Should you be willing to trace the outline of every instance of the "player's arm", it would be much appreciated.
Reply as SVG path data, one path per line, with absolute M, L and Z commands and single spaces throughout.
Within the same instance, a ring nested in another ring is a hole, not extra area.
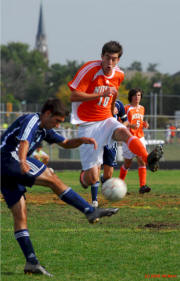
M 74 148 L 78 147 L 83 144 L 90 144 L 94 145 L 94 149 L 97 149 L 97 144 L 95 140 L 96 139 L 83 137 L 82 138 L 66 139 L 62 142 L 58 143 L 58 145 L 66 149 Z
M 116 114 L 115 111 L 116 110 L 115 103 L 117 96 L 117 92 L 116 90 L 116 94 L 113 95 L 113 101 L 112 99 L 111 109 L 112 115 Z
M 27 173 L 30 169 L 29 165 L 28 165 L 26 160 L 29 147 L 29 142 L 26 140 L 21 140 L 19 146 L 18 157 L 19 155 L 20 165 L 22 173 Z
M 144 128 L 148 129 L 149 127 L 149 123 L 147 121 L 143 121 L 143 128 Z
M 33 159 L 34 158 L 38 160 L 40 160 L 41 157 L 39 157 L 41 156 L 36 153 L 33 153 L 32 157 L 33 155 Z
M 110 95 L 116 96 L 117 94 L 117 90 L 113 87 L 109 87 L 101 93 L 87 93 L 76 90 L 72 91 L 71 94 L 70 98 L 71 102 L 80 102 L 94 100 L 100 98 L 98 97 L 103 97 L 112 96 Z
M 128 120 L 127 123 L 127 128 L 130 128 L 136 130 L 134 129 L 138 129 L 138 127 L 137 123 L 133 123 L 133 125 L 131 122 L 130 124 Z
M 124 126 L 128 127 L 129 123 L 128 121 L 123 121 L 125 122 L 122 122 Z
M 143 122 L 143 128 L 148 129 L 149 128 L 149 124 L 145 119 Z M 144 115 L 145 113 L 145 107 L 144 109 Z

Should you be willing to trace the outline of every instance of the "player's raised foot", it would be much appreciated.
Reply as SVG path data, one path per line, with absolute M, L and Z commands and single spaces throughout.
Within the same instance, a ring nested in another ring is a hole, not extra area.
M 163 150 L 161 145 L 157 145 L 159 146 L 156 146 L 154 150 L 148 155 L 147 162 L 150 170 L 153 172 L 157 171 L 159 167 L 159 161 L 163 154 Z
M 96 208 L 98 207 L 98 201 L 92 201 L 92 206 Z
M 142 194 L 147 193 L 151 191 L 151 188 L 146 185 L 142 186 L 141 186 L 139 190 L 139 193 Z
M 53 275 L 48 272 L 45 268 L 38 263 L 39 264 L 33 264 L 29 262 L 26 262 L 24 269 L 24 273 L 27 274 L 40 274 L 45 275 L 51 277 L 53 277 Z
M 88 186 L 84 184 L 83 179 L 85 171 L 82 170 L 80 174 L 80 182 L 83 188 L 86 189 L 88 188 Z
M 98 222 L 101 217 L 110 216 L 111 216 L 117 213 L 119 209 L 117 208 L 95 208 L 94 212 L 92 213 L 90 213 L 86 214 L 87 220 L 88 218 L 89 223 L 94 223 Z

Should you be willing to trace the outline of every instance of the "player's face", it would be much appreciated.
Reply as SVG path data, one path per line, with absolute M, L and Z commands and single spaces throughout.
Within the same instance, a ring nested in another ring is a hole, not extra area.
M 132 102 L 130 102 L 134 105 L 138 105 L 140 103 L 141 99 L 141 92 L 137 92 L 133 97 L 132 95 Z
M 108 76 L 112 74 L 112 71 L 114 67 L 118 64 L 119 60 L 120 60 L 119 55 L 118 53 L 112 53 L 114 54 L 108 53 L 107 52 L 101 57 L 102 59 L 102 66 L 104 74 Z
M 52 115 L 50 111 L 48 111 L 44 113 L 41 119 L 41 124 L 43 128 L 50 129 L 55 128 L 59 128 L 61 123 L 64 122 L 65 119 L 66 118 L 61 116 L 55 115 L 52 116 Z

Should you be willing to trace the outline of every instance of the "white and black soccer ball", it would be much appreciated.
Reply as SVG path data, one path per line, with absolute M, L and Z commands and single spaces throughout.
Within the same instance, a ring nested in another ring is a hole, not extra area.
M 127 192 L 127 187 L 126 183 L 122 180 L 118 178 L 111 178 L 109 179 L 103 183 L 102 188 L 102 193 L 107 200 L 115 202 L 116 201 L 118 201 L 125 197 L 125 196 Z

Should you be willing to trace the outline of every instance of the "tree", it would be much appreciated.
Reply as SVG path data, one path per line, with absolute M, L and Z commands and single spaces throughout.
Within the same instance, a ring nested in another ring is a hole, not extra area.
M 27 44 L 17 43 L 12 42 L 7 45 L 8 46 L 2 45 L 1 47 L 1 51 L 2 65 L 1 69 L 2 75 L 2 101 L 7 102 L 10 95 L 8 94 L 13 94 L 14 98 L 20 101 L 32 102 L 32 97 L 36 97 L 36 102 L 42 98 L 40 89 L 45 88 L 45 74 L 48 69 L 47 61 L 46 63 L 43 55 L 37 50 L 29 51 L 29 47 Z M 36 87 L 34 87 L 34 80 L 38 81 Z M 39 91 L 36 89 L 39 88 Z
M 125 86 L 126 85 L 122 84 L 121 85 L 118 91 L 118 97 L 117 98 L 125 105 L 129 103 L 128 98 L 128 91 Z
M 157 68 L 158 64 L 156 63 L 152 64 L 154 63 L 149 63 L 147 69 L 148 72 L 158 72 L 156 68 Z
M 143 76 L 143 74 L 139 72 L 137 72 L 130 80 L 126 80 L 124 81 L 126 88 L 126 89 L 130 90 L 132 88 L 141 88 L 145 93 L 149 93 L 150 85 L 151 82 L 150 81 L 147 77 Z
M 70 98 L 71 92 L 68 86 L 66 85 L 68 84 L 62 84 L 59 88 L 55 95 L 57 98 L 61 99 L 64 104 L 65 105 L 66 105 L 68 110 L 72 109 L 71 108 L 71 103 Z
M 138 61 L 134 61 L 130 66 L 129 68 L 128 66 L 128 70 L 133 70 L 141 72 L 142 71 L 142 67 L 141 62 Z

